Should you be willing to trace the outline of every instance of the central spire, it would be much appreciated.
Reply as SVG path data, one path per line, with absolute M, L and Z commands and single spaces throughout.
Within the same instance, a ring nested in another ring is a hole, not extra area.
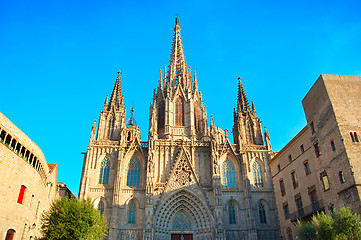
M 173 39 L 171 53 L 170 58 L 170 62 L 168 71 L 167 82 L 170 86 L 172 86 L 180 84 L 184 86 L 188 85 L 187 84 L 187 67 L 184 54 L 181 35 L 180 30 L 181 30 L 178 17 L 176 17 L 175 22 L 174 34 Z
M 118 75 L 113 89 L 109 103 L 109 109 L 112 109 L 110 108 L 115 107 L 116 110 L 119 110 L 121 105 L 123 105 L 123 98 L 121 90 L 121 71 L 118 71 Z
M 248 111 L 246 110 L 250 110 L 250 108 L 248 100 L 244 90 L 242 82 L 240 77 L 238 77 L 239 82 L 238 83 L 238 105 L 238 113 L 242 113 Z

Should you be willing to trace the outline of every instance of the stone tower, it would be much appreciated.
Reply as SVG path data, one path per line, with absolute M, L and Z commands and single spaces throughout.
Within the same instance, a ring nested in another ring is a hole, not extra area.
M 207 111 L 198 87 L 196 73 L 192 74 L 185 61 L 178 17 L 176 19 L 169 66 L 160 75 L 150 108 L 148 142 L 141 142 L 139 129 L 136 125 L 132 114 L 131 119 L 125 122 L 125 109 L 121 92 L 121 81 L 119 72 L 110 100 L 106 99 L 103 110 L 100 115 L 97 134 L 95 123 L 91 131 L 91 139 L 85 156 L 79 196 L 82 198 L 91 197 L 99 211 L 106 216 L 109 226 L 109 239 L 270 239 L 279 239 L 279 231 L 268 164 L 272 152 L 267 131 L 264 145 L 260 121 L 253 105 L 251 110 L 242 85 L 239 78 L 239 92 L 237 110 L 235 110 L 233 131 L 235 144 L 230 143 L 227 132 L 215 126 L 212 115 L 210 127 L 207 122 Z

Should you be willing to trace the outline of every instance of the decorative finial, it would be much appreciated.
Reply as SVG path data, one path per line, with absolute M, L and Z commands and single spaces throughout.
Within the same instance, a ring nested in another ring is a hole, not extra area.
M 239 76 L 238 75 L 238 80 L 241 81 L 241 77 Z
M 175 21 L 176 25 L 179 25 L 178 12 L 175 16 Z
M 120 70 L 116 73 L 118 73 L 118 78 L 120 78 L 120 74 L 122 73 Z
M 133 118 L 134 108 L 134 106 L 132 106 L 131 111 L 131 118 Z

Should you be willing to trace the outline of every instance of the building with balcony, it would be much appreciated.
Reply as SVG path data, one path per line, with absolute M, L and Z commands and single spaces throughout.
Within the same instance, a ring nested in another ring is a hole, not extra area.
M 295 232 L 296 228 L 294 224 L 297 220 L 308 221 L 316 212 L 323 211 L 328 214 L 341 206 L 349 207 L 353 212 L 361 213 L 360 193 L 361 175 L 361 143 L 359 137 L 361 130 L 361 81 L 360 76 L 329 75 L 322 74 L 317 80 L 305 97 L 302 102 L 308 124 L 270 161 L 272 179 L 280 222 L 282 236 L 286 239 L 295 239 Z

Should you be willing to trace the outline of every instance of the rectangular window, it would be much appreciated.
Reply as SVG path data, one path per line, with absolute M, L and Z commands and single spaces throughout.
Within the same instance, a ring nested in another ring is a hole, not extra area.
M 302 145 L 300 146 L 301 152 L 302 154 L 304 151 L 304 146 Z
M 314 144 L 314 150 L 317 158 L 318 157 L 320 156 L 320 151 L 318 142 L 317 142 L 315 143 Z
M 292 183 L 293 183 L 293 187 L 296 188 L 298 187 L 298 182 L 297 177 L 295 171 L 293 171 L 292 173 L 291 171 Z
M 335 144 L 333 140 L 332 139 L 330 143 L 331 147 L 331 149 L 334 153 L 336 150 Z
M 323 184 L 324 191 L 330 190 L 328 189 L 330 188 L 327 174 L 325 171 L 320 174 L 321 176 L 321 180 Z
M 297 198 L 296 198 L 295 202 L 296 202 L 297 209 L 299 217 L 301 217 L 305 214 L 304 213 L 303 205 L 301 197 Z
M 350 134 L 352 142 L 355 142 L 355 140 L 352 132 L 350 132 Z
M 280 185 L 281 194 L 283 197 L 286 193 L 285 192 L 285 187 L 283 179 L 282 180 L 281 179 L 279 183 Z
M 319 208 L 318 200 L 316 192 L 316 190 L 314 190 L 309 193 L 311 202 L 312 202 L 313 211 L 317 211 L 321 208 Z
M 310 168 L 308 161 L 305 161 L 304 164 L 305 171 L 306 175 L 309 175 L 311 173 Z
M 23 204 L 24 197 L 26 188 L 23 184 L 20 189 L 19 195 L 18 198 L 17 203 L 22 204 Z
M 288 219 L 290 217 L 289 214 L 289 208 L 288 203 L 285 203 L 283 206 L 283 208 L 285 219 Z
M 280 165 L 277 166 L 279 173 L 281 170 L 281 169 Z
M 292 156 L 290 155 L 288 156 L 289 162 L 292 162 Z
M 315 132 L 314 123 L 312 122 L 311 121 L 310 126 L 312 134 L 316 133 Z

